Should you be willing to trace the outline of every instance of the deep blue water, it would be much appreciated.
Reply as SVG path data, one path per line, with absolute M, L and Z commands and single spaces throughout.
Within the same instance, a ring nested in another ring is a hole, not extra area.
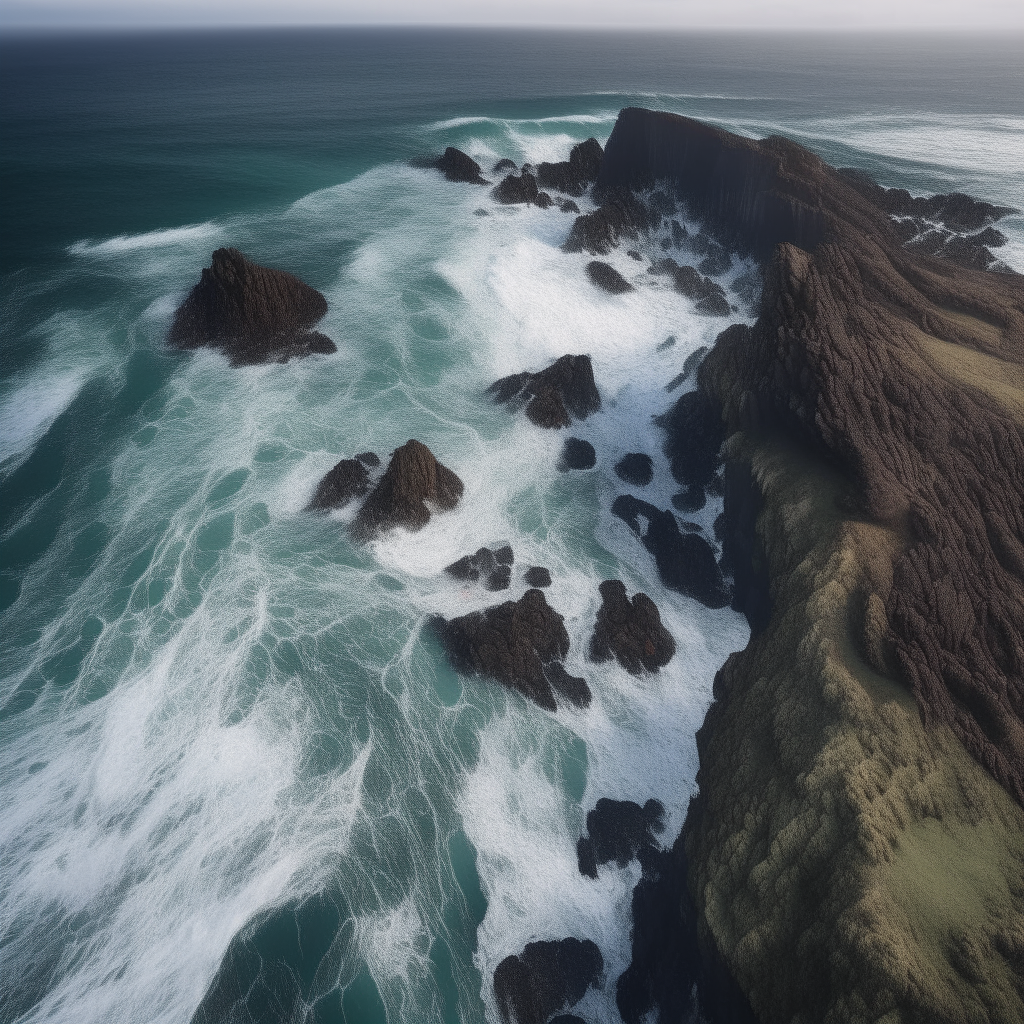
M 622 105 L 641 104 L 692 114 L 749 135 L 788 134 L 826 157 L 919 193 L 955 189 L 1024 208 L 1024 70 L 1021 38 L 642 35 L 357 30 L 0 39 L 0 281 L 0 788 L 0 1021 L 177 1021 L 200 1020 L 495 1021 L 491 979 L 496 963 L 534 938 L 593 937 L 606 957 L 606 984 L 580 1004 L 588 1021 L 617 1021 L 613 983 L 629 959 L 629 901 L 638 866 L 580 877 L 574 851 L 586 812 L 600 796 L 665 802 L 671 840 L 680 828 L 697 767 L 694 741 L 718 666 L 748 635 L 738 615 L 710 611 L 661 587 L 646 552 L 607 509 L 624 487 L 610 468 L 628 450 L 652 454 L 656 480 L 637 494 L 666 508 L 673 488 L 651 416 L 667 407 L 664 385 L 723 326 L 651 280 L 625 298 L 595 293 L 580 258 L 559 252 L 573 217 L 556 211 L 498 209 L 484 190 L 409 167 L 410 158 L 458 144 L 488 167 L 499 157 L 557 160 L 590 134 L 604 142 Z M 596 697 L 589 711 L 548 714 L 488 682 L 454 675 L 422 628 L 430 613 L 457 614 L 495 601 L 484 590 L 456 587 L 440 569 L 477 546 L 511 542 L 518 562 L 552 568 L 551 603 L 565 615 L 573 645 L 567 667 L 587 677 Z M 277 366 L 234 370 L 218 354 L 168 352 L 163 341 L 173 310 L 218 245 L 295 272 L 327 294 L 337 355 Z M 354 547 L 339 516 L 317 520 L 302 511 L 318 479 L 337 459 L 371 447 L 383 455 L 415 435 L 467 482 L 462 505 L 421 532 Z M 590 351 L 605 405 L 580 431 L 600 453 L 593 473 L 557 473 L 559 439 L 489 405 L 481 392 L 498 375 L 539 367 L 567 351 Z M 639 680 L 584 658 L 602 579 L 614 575 L 654 596 L 680 650 L 660 675 Z M 1000 223 L 1010 240 L 1000 257 L 1024 271 L 1024 219 Z M 721 280 L 748 318 L 736 279 L 751 269 L 739 265 Z M 709 538 L 718 505 L 695 518 Z

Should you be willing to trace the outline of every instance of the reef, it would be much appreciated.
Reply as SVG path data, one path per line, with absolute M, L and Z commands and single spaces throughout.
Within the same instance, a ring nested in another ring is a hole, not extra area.
M 336 352 L 336 346 L 330 339 L 312 329 L 328 311 L 327 301 L 323 295 L 290 273 L 265 267 L 251 261 L 235 248 L 220 248 L 213 253 L 210 267 L 203 269 L 199 280 L 176 311 L 168 339 L 173 346 L 189 350 L 204 346 L 222 349 L 236 366 L 273 362 L 286 362 L 289 358 Z
M 674 114 L 624 109 L 605 148 L 597 188 L 611 191 L 665 189 L 726 249 L 754 256 L 763 267 L 764 285 L 756 323 L 726 329 L 697 370 L 699 386 L 664 416 L 667 454 L 690 502 L 707 486 L 725 490 L 724 560 L 736 577 L 732 600 L 752 621 L 752 641 L 718 672 L 711 709 L 698 735 L 699 790 L 661 884 L 676 888 L 674 920 L 681 934 L 694 914 L 699 945 L 710 964 L 718 957 L 762 1021 L 1012 1022 L 1024 1019 L 1024 601 L 1024 287 L 1021 277 L 935 257 L 909 241 L 899 217 L 942 217 L 959 228 L 984 230 L 1004 210 L 952 195 L 927 206 L 882 194 L 786 139 L 750 140 Z M 634 975 L 651 977 L 657 950 L 640 951 L 634 934 Z M 624 502 L 617 511 L 633 524 L 651 510 Z M 653 1000 L 663 1017 L 680 993 Z

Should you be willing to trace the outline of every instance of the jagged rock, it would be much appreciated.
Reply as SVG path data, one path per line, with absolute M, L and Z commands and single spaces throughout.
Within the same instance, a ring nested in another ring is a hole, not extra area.
M 511 575 L 510 567 L 514 562 L 514 553 L 510 544 L 493 550 L 482 546 L 474 555 L 466 555 L 446 567 L 444 571 L 458 580 L 470 582 L 484 578 L 486 586 L 492 590 L 507 589 L 510 583 Z
M 572 1007 L 581 1000 L 589 987 L 599 985 L 604 969 L 603 958 L 597 945 L 589 939 L 566 938 L 559 941 L 530 942 L 519 955 L 506 957 L 495 970 L 494 983 L 496 1001 L 504 1024 L 546 1024 L 554 1014 Z
M 595 139 L 591 138 L 572 148 L 568 161 L 556 163 L 540 163 L 537 168 L 537 176 L 540 184 L 574 196 L 581 196 L 589 185 L 598 179 L 602 154 L 602 149 Z
M 559 200 L 558 204 L 562 212 L 579 214 L 580 210 L 577 204 L 572 200 L 565 199 L 567 200 Z
M 456 474 L 436 460 L 427 446 L 416 440 L 410 440 L 393 453 L 387 470 L 358 513 L 353 525 L 353 532 L 360 539 L 369 539 L 382 532 L 398 526 L 415 531 L 426 525 L 432 516 L 426 502 L 442 510 L 450 510 L 456 506 L 463 493 L 463 483 Z
M 489 184 L 481 175 L 481 167 L 465 153 L 453 147 L 447 147 L 443 155 L 436 161 L 435 166 L 444 173 L 448 181 L 455 182 Z
M 654 558 L 662 581 L 667 586 L 699 601 L 709 608 L 721 608 L 729 603 L 730 595 L 710 544 L 701 536 L 690 533 L 682 534 L 673 514 L 629 495 L 620 495 L 613 503 L 611 512 L 630 526 Z M 641 516 L 647 523 L 645 531 L 640 521 Z
M 505 174 L 518 172 L 518 168 L 514 161 L 508 158 L 500 158 L 495 164 L 492 169 L 492 173 L 497 174 Z
M 590 442 L 574 437 L 568 437 L 565 441 L 558 466 L 560 471 L 592 469 L 596 462 L 596 451 Z
M 509 174 L 492 190 L 492 194 L 497 201 L 507 205 L 533 203 L 538 200 L 538 187 L 536 177 L 525 171 L 520 175 Z M 547 198 L 550 205 L 550 197 Z
M 673 274 L 675 289 L 694 302 L 697 311 L 710 315 L 728 316 L 730 312 L 729 303 L 721 286 L 709 278 L 703 277 L 695 268 L 688 266 L 681 266 Z
M 520 692 L 548 710 L 555 711 L 557 707 L 552 687 L 561 688 L 569 678 L 562 668 L 554 668 L 569 652 L 569 639 L 562 616 L 548 605 L 541 589 L 530 589 L 517 601 L 510 601 L 451 620 L 433 619 L 433 625 L 453 666 L 462 673 L 488 676 Z M 578 692 L 580 698 L 573 703 L 589 704 L 590 696 L 584 680 L 581 686 L 568 686 Z
M 653 478 L 653 462 L 650 456 L 643 453 L 629 453 L 617 462 L 614 468 L 615 472 L 623 481 L 634 486 L 647 486 Z
M 376 453 L 370 451 L 356 454 L 355 458 L 365 466 L 371 468 L 376 468 L 380 466 L 380 460 Z
M 675 652 L 675 643 L 670 633 L 662 624 L 657 606 L 646 594 L 637 593 L 631 602 L 627 596 L 624 584 L 617 580 L 606 580 L 599 586 L 603 601 L 598 613 L 590 646 L 590 658 L 596 662 L 608 661 L 613 657 L 631 674 L 638 675 L 644 671 L 655 672 L 669 662 Z
M 370 477 L 363 461 L 358 457 L 354 459 L 344 459 L 338 462 L 321 480 L 308 506 L 309 510 L 320 511 L 345 508 L 354 498 L 363 496 L 369 489 Z
M 550 572 L 546 567 L 538 566 L 530 566 L 524 574 L 524 580 L 530 588 L 545 588 L 551 585 L 552 581 Z
M 681 267 L 673 257 L 664 257 L 656 261 L 654 260 L 648 270 L 649 273 L 657 275 L 670 276 L 674 277 Z
M 628 283 L 617 270 L 610 265 L 600 261 L 591 261 L 586 268 L 589 277 L 595 285 L 613 294 L 619 294 L 634 291 L 633 286 Z
M 634 237 L 653 225 L 652 215 L 640 199 L 629 191 L 612 191 L 607 192 L 601 207 L 594 212 L 577 217 L 566 241 L 562 247 L 565 252 L 588 252 L 595 255 L 606 254 L 616 247 L 623 237 Z
M 583 419 L 600 409 L 601 403 L 594 379 L 591 361 L 589 355 L 565 355 L 539 373 L 520 373 L 496 381 L 487 390 L 499 404 L 507 404 L 516 409 L 525 404 L 527 417 L 538 426 L 554 429 L 569 426 L 573 419 Z
M 577 845 L 578 866 L 581 874 L 597 879 L 599 865 L 614 861 L 623 868 L 644 849 L 654 850 L 659 845 L 656 836 L 664 831 L 664 808 L 659 800 L 649 799 L 643 807 L 632 801 L 622 801 L 600 798 L 594 808 L 588 812 L 586 821 L 587 835 L 579 838 Z
M 206 346 L 224 349 L 234 366 L 287 360 L 316 353 L 327 354 L 337 351 L 334 343 L 311 328 L 327 313 L 327 302 L 323 295 L 291 274 L 258 265 L 233 248 L 220 248 L 213 253 L 211 267 L 203 269 L 200 280 L 178 308 L 169 335 L 169 342 L 176 347 L 188 349 Z

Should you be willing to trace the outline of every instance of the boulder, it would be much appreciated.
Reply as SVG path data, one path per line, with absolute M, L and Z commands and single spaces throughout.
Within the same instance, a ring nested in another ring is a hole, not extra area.
M 603 957 L 597 945 L 589 939 L 566 938 L 559 941 L 541 941 L 529 943 L 520 955 L 507 957 L 499 963 L 494 975 L 495 998 L 504 1024 L 546 1024 L 554 1014 L 572 1007 L 581 1000 L 589 987 L 599 987 L 604 969 Z
M 598 142 L 591 138 L 584 142 L 574 146 L 567 161 L 555 163 L 540 163 L 537 168 L 537 176 L 540 184 L 577 197 L 581 196 L 589 185 L 596 181 L 599 173 L 603 152 Z
M 601 797 L 594 808 L 588 812 L 586 821 L 587 835 L 580 837 L 577 846 L 578 865 L 581 874 L 597 879 L 599 865 L 615 861 L 620 868 L 624 867 L 644 849 L 655 850 L 658 846 L 656 835 L 664 832 L 664 808 L 659 800 L 649 799 L 643 807 L 632 801 L 620 801 Z
M 616 474 L 625 482 L 634 486 L 647 486 L 653 478 L 653 462 L 650 456 L 643 453 L 629 453 L 617 462 L 614 468 Z
M 451 620 L 436 618 L 431 622 L 453 666 L 465 674 L 487 676 L 521 693 L 548 710 L 555 711 L 557 707 L 553 686 L 574 703 L 584 706 L 590 702 L 590 694 L 585 682 L 568 676 L 560 664 L 568 653 L 570 644 L 563 617 L 548 605 L 542 590 L 529 589 L 518 601 L 510 601 Z M 575 691 L 579 699 L 572 700 L 565 690 Z
M 568 199 L 558 200 L 558 204 L 562 212 L 579 214 L 580 210 L 577 204 L 572 200 Z
M 624 584 L 617 580 L 606 580 L 600 586 L 603 603 L 599 610 L 590 646 L 590 658 L 596 662 L 608 661 L 613 657 L 631 674 L 638 675 L 645 671 L 655 672 L 668 663 L 675 653 L 675 642 L 668 630 L 662 625 L 657 605 L 645 594 L 637 593 L 631 602 L 627 596 Z
M 365 466 L 371 468 L 376 468 L 380 466 L 380 460 L 376 453 L 370 451 L 356 454 L 355 458 Z
M 730 312 L 730 307 L 724 291 L 718 283 L 700 274 L 695 268 L 688 266 L 681 266 L 673 274 L 675 289 L 694 302 L 697 311 L 710 315 L 727 316 Z
M 610 190 L 605 193 L 602 205 L 594 212 L 577 217 L 566 241 L 562 247 L 565 252 L 588 252 L 595 255 L 606 254 L 616 247 L 623 237 L 636 237 L 643 231 L 653 226 L 655 219 L 641 200 L 629 190 Z
M 359 511 L 352 527 L 356 538 L 367 540 L 389 529 L 400 526 L 413 531 L 421 529 L 432 517 L 426 501 L 441 511 L 453 509 L 461 498 L 464 487 L 460 477 L 436 460 L 427 446 L 413 438 L 394 452 L 387 470 Z
M 444 173 L 448 181 L 455 182 L 489 184 L 481 175 L 481 168 L 473 159 L 463 152 L 453 147 L 447 147 L 443 155 L 436 162 L 435 166 Z
M 511 566 L 514 561 L 513 549 L 508 544 L 500 548 L 492 550 L 484 546 L 472 555 L 467 555 L 446 567 L 444 571 L 458 580 L 470 582 L 483 579 L 487 589 L 494 591 L 508 589 L 511 581 Z
M 594 379 L 590 355 L 565 355 L 540 372 L 515 374 L 497 381 L 487 389 L 496 402 L 518 408 L 525 405 L 527 417 L 538 426 L 555 429 L 569 426 L 573 419 L 584 419 L 601 408 L 601 401 Z
M 308 510 L 325 511 L 344 508 L 357 497 L 361 497 L 369 490 L 370 476 L 365 464 L 358 458 L 341 460 L 322 478 L 308 506 Z
M 611 512 L 628 524 L 654 558 L 663 584 L 668 587 L 695 599 L 711 609 L 723 607 L 730 602 L 730 593 L 710 544 L 699 534 L 681 532 L 675 517 L 670 511 L 660 509 L 631 495 L 619 495 L 612 504 Z
M 536 178 L 528 172 L 524 171 L 521 175 L 509 174 L 492 190 L 492 194 L 498 202 L 508 205 L 530 203 L 537 202 L 539 193 Z M 547 198 L 550 205 L 550 197 Z
M 596 451 L 590 442 L 574 437 L 568 437 L 565 441 L 557 469 L 561 471 L 591 469 L 596 463 Z
M 592 283 L 606 291 L 613 294 L 621 294 L 635 290 L 616 269 L 606 263 L 594 260 L 588 263 L 586 269 Z
M 524 580 L 530 588 L 545 588 L 551 585 L 552 581 L 550 572 L 546 567 L 538 566 L 530 566 L 524 574 Z
M 492 173 L 497 174 L 505 174 L 518 172 L 518 168 L 514 161 L 508 158 L 502 158 L 496 162 L 492 169 Z
M 176 311 L 169 336 L 169 344 L 186 349 L 208 346 L 223 349 L 236 366 L 287 360 L 316 353 L 327 354 L 337 351 L 334 342 L 311 329 L 327 313 L 327 301 L 323 295 L 289 273 L 257 265 L 234 248 L 220 248 L 213 253 L 210 267 L 203 269 L 200 280 Z

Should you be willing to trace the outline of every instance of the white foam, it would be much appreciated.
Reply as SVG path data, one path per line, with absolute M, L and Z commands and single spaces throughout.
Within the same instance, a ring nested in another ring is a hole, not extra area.
M 135 254 L 143 251 L 173 247 L 187 247 L 191 249 L 199 242 L 207 243 L 222 233 L 222 226 L 211 222 L 158 230 L 132 235 L 121 235 L 100 241 L 82 240 L 71 245 L 68 251 L 75 256 L 93 257 L 120 256 L 126 254 Z

